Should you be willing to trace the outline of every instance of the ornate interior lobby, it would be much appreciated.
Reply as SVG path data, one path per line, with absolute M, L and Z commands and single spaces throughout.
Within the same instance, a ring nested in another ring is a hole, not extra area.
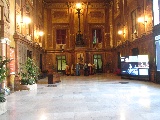
M 87 76 L 65 76 L 67 75 L 61 76 L 61 82 L 55 84 L 58 86 L 52 86 L 48 87 L 47 79 L 42 79 L 38 81 L 38 86 L 37 90 L 26 91 L 26 90 L 21 91 L 17 91 L 7 96 L 7 112 L 1 115 L 0 116 L 0 120 L 159 120 L 160 116 L 160 106 L 159 102 L 160 94 L 160 85 L 152 82 L 140 81 L 135 80 L 121 79 L 121 77 L 114 74 L 106 74 L 102 74 Z
M 160 88 L 159 84 L 160 80 L 160 14 L 159 10 L 160 6 L 160 0 L 0 0 L 0 89 L 0 93 L 4 96 L 0 96 L 0 119 L 9 120 L 27 120 L 31 119 L 40 120 L 50 119 L 65 120 L 140 120 L 158 120 L 159 116 L 159 108 L 158 95 Z M 2 100 L 5 105 L 1 105 Z M 1 111 L 5 112 L 1 115 Z

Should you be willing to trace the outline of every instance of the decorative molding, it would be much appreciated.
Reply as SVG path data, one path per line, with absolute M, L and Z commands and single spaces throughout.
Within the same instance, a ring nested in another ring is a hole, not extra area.
M 91 11 L 90 14 L 91 18 L 103 18 L 104 17 L 104 13 L 103 13 L 100 11 Z
M 104 29 L 105 24 L 101 23 L 103 24 L 96 23 L 98 24 L 94 23 L 92 24 L 91 22 L 89 25 L 90 29 L 95 28 L 99 28 Z
M 10 22 L 9 21 L 9 15 L 10 11 L 9 13 L 10 9 L 9 11 L 10 4 L 9 6 L 9 0 L 3 0 L 4 4 L 4 16 L 6 17 L 6 21 Z
M 63 3 L 56 3 L 52 4 L 52 6 L 51 7 L 55 9 L 58 8 L 64 8 L 62 9 L 67 8 L 68 8 L 67 4 L 65 2 Z
M 101 9 L 97 10 L 93 10 L 93 8 L 91 11 L 91 8 L 88 12 L 88 23 L 105 23 L 105 13 L 104 9 L 103 9 L 99 10 Z
M 10 32 L 9 29 L 10 31 L 10 26 L 8 22 L 4 22 L 4 37 L 6 37 L 10 36 Z
M 90 3 L 88 7 L 91 9 L 96 8 L 101 8 L 99 9 L 105 8 L 105 6 L 103 2 L 101 3 Z
M 69 29 L 69 24 L 68 23 L 66 24 L 61 23 L 63 24 L 52 24 L 53 28 L 56 29 L 54 28 L 58 29 L 61 28 L 65 29 Z
M 52 19 L 52 23 L 69 23 L 69 20 L 68 9 L 62 9 L 60 10 L 52 9 L 51 14 Z
M 68 4 L 67 6 L 66 2 L 62 3 L 46 3 L 44 4 L 45 8 L 52 8 L 57 9 L 62 8 L 65 9 L 63 8 L 68 8 Z
M 52 15 L 53 15 L 54 18 L 66 18 L 67 16 L 67 11 L 54 11 Z

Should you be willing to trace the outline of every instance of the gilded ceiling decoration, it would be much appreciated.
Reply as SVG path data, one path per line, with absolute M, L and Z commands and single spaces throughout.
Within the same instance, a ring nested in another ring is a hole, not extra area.
M 112 0 L 43 0 L 44 2 L 49 3 L 54 3 L 59 2 L 57 3 L 62 2 L 108 2 Z

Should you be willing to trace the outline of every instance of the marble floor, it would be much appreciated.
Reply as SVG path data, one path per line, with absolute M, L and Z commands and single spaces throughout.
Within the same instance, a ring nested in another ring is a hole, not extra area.
M 84 76 L 61 76 L 61 82 L 57 83 L 57 87 L 48 87 L 47 82 L 47 78 L 39 80 L 37 90 L 28 91 L 26 90 L 14 92 L 5 98 L 7 98 L 7 112 L 1 115 L 0 116 L 0 120 L 160 120 L 160 85 L 151 82 L 132 80 L 125 79 L 121 79 L 120 76 L 116 76 L 112 74 L 96 74 L 98 75 Z

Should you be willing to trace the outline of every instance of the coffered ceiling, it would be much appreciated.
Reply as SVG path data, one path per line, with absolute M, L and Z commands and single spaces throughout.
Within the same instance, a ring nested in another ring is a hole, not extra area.
M 44 2 L 49 3 L 53 3 L 66 2 L 108 2 L 112 0 L 43 0 Z

